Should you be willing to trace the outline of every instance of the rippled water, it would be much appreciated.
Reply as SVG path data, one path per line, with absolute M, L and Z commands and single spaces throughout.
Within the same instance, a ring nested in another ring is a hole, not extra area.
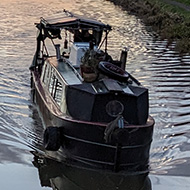
M 41 16 L 45 16 L 52 14 L 65 8 L 76 13 L 82 14 L 96 18 L 113 26 L 113 29 L 109 44 L 110 53 L 117 58 L 122 47 L 126 46 L 130 48 L 128 59 L 127 70 L 133 74 L 143 85 L 149 88 L 150 98 L 150 113 L 156 120 L 153 141 L 150 156 L 150 164 L 151 168 L 149 177 L 152 185 L 152 189 L 156 190 L 160 188 L 170 190 L 189 189 L 190 175 L 190 131 L 189 127 L 190 123 L 190 55 L 181 56 L 174 50 L 175 44 L 168 45 L 167 40 L 160 41 L 153 32 L 148 32 L 147 28 L 135 16 L 129 15 L 118 7 L 116 7 L 108 1 L 99 0 L 95 1 L 89 0 L 46 0 L 42 1 L 34 0 L 1 0 L 0 5 L 0 115 L 0 189 L 6 190 L 13 189 L 44 189 L 40 180 L 40 171 L 40 167 L 31 162 L 36 158 L 30 152 L 34 150 L 40 150 L 42 143 L 41 137 L 43 129 L 38 115 L 35 108 L 30 101 L 30 74 L 28 68 L 31 63 L 36 44 L 35 40 L 36 30 L 33 23 L 38 21 Z M 106 184 L 102 185 L 102 189 L 110 188 L 110 177 L 103 175 L 101 179 L 94 176 L 90 178 L 96 184 L 103 182 L 105 178 L 108 180 Z M 122 178 L 117 180 L 117 185 L 112 185 L 112 189 L 127 189 L 127 185 L 119 188 L 118 184 L 125 180 Z M 67 180 L 60 177 L 64 175 L 58 169 L 53 171 L 59 173 L 59 178 L 68 185 Z M 93 184 L 87 183 L 83 189 L 91 189 L 87 186 Z M 74 186 L 68 186 L 64 189 L 74 189 Z M 76 180 L 71 172 L 69 177 Z M 52 171 L 52 164 L 50 164 L 50 174 Z

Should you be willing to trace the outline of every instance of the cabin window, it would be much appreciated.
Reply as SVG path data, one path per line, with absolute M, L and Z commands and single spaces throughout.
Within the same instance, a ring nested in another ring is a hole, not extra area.
M 47 64 L 44 65 L 45 68 L 43 70 L 42 76 L 42 80 L 45 84 L 45 80 L 47 73 L 46 75 L 47 71 Z
M 49 84 L 49 82 L 51 75 L 51 67 L 48 65 L 47 67 L 45 79 L 46 79 L 45 83 L 48 87 Z
M 60 106 L 61 103 L 62 93 L 63 88 L 62 83 L 60 83 L 57 79 L 56 83 L 54 97 L 53 97 L 59 106 Z
M 50 79 L 49 90 L 49 91 L 52 96 L 53 97 L 55 90 L 56 78 L 54 74 L 53 73 Z
M 48 62 L 44 65 L 44 67 L 43 72 L 41 77 L 42 77 L 41 79 L 43 83 L 44 83 L 52 97 L 59 106 L 61 106 L 61 102 L 63 90 L 63 85 L 62 81 L 60 77 L 54 69 L 54 68 L 50 66 Z
M 58 76 L 57 77 L 55 73 L 52 73 L 52 75 L 50 79 L 49 91 L 52 97 L 60 107 L 62 95 L 63 86 L 61 82 L 59 81 L 61 81 Z
M 43 72 L 41 77 L 42 83 L 43 81 L 45 85 L 48 86 L 49 86 L 49 81 L 51 73 L 51 67 L 46 63 L 44 66 Z

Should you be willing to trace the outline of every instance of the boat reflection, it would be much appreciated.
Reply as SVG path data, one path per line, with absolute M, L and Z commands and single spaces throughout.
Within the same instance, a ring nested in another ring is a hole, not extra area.
M 135 174 L 131 175 L 127 174 L 110 173 L 103 171 L 99 171 L 89 170 L 81 168 L 76 168 L 67 166 L 63 163 L 47 158 L 34 152 L 33 151 L 34 156 L 33 165 L 38 169 L 41 186 L 51 187 L 54 190 L 109 190 L 117 190 L 115 189 L 124 190 L 150 190 L 152 189 L 150 180 L 147 173 Z

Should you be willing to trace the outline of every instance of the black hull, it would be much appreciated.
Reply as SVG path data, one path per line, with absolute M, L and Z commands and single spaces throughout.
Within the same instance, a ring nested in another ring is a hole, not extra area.
M 117 131 L 115 140 L 111 143 L 106 143 L 104 139 L 104 132 L 106 128 L 106 125 L 99 123 L 85 122 L 77 120 L 72 120 L 71 118 L 64 116 L 56 109 L 56 105 L 52 104 L 51 111 L 47 102 L 48 102 L 45 96 L 44 97 L 45 92 L 41 85 L 39 78 L 34 73 L 33 76 L 34 80 L 33 85 L 33 100 L 37 105 L 41 115 L 44 123 L 46 127 L 53 126 L 58 127 L 61 135 L 61 146 L 59 150 L 59 154 L 55 153 L 55 154 L 51 151 L 47 151 L 49 155 L 61 155 L 61 159 L 66 161 L 70 165 L 74 165 L 93 168 L 98 169 L 104 169 L 114 171 L 135 171 L 142 172 L 148 170 L 149 158 L 149 152 L 151 144 L 153 131 L 154 121 L 150 116 L 148 122 L 144 125 L 130 125 L 121 130 L 123 132 Z

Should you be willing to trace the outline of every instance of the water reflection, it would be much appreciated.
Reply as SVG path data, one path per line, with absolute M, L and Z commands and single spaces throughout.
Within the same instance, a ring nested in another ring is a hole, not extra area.
M 64 164 L 44 157 L 33 151 L 34 157 L 33 165 L 38 169 L 40 181 L 42 187 L 46 186 L 51 187 L 55 190 L 112 190 L 152 190 L 151 182 L 148 176 L 148 173 L 140 174 L 127 175 L 115 173 L 107 173 L 104 171 L 97 171 L 89 170 L 81 168 L 76 168 L 64 165 Z
M 189 95 L 190 91 L 189 86 L 190 74 L 189 76 L 190 68 L 190 56 L 185 55 L 183 56 L 180 55 L 171 48 L 176 44 L 171 44 L 169 48 L 167 41 L 162 42 L 158 40 L 154 42 L 148 47 L 156 52 L 155 57 L 156 59 L 152 61 L 152 64 L 149 71 L 153 73 L 151 80 L 152 85 L 151 90 L 151 100 L 150 98 L 151 111 L 155 117 L 157 121 L 155 127 L 156 131 L 155 135 L 156 139 L 152 145 L 152 153 L 151 157 L 152 163 L 152 168 L 154 173 L 162 173 L 175 175 L 177 173 L 181 171 L 180 167 L 183 167 L 183 171 L 184 175 L 189 175 L 189 165 L 188 167 L 189 159 L 188 153 L 189 147 L 189 126 L 190 122 L 189 113 L 190 106 L 189 101 Z

